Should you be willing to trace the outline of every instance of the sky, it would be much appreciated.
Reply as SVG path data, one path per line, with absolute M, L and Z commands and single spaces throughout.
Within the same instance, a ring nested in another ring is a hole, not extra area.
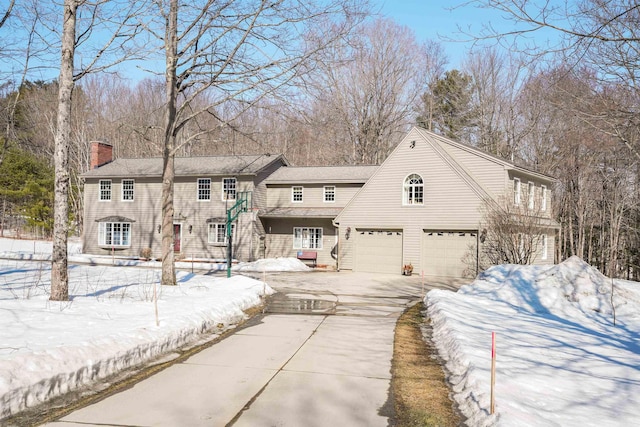
M 503 14 L 491 9 L 481 8 L 469 4 L 464 0 L 372 0 L 373 11 L 382 16 L 392 19 L 397 23 L 405 26 L 414 31 L 418 41 L 424 41 L 431 40 L 440 42 L 448 58 L 447 68 L 460 68 L 466 56 L 474 43 L 471 35 L 476 35 L 480 33 L 484 25 L 490 24 L 501 31 L 513 30 L 514 24 L 506 19 Z M 48 67 L 35 73 L 31 78 L 48 80 L 57 78 L 59 60 L 57 56 Z M 0 56 L 0 72 L 6 72 L 10 69 L 20 70 L 19 60 L 16 64 Z M 536 32 L 533 36 L 540 38 L 547 36 L 553 37 L 553 34 Z M 134 68 L 129 64 L 127 69 L 131 72 Z M 4 35 L 0 31 L 0 38 Z M 468 34 L 463 34 L 462 30 Z
M 489 23 L 500 28 L 507 28 L 512 25 L 497 12 L 468 5 L 457 7 L 462 1 L 438 0 L 379 0 L 377 4 L 381 15 L 393 19 L 397 23 L 408 27 L 414 31 L 419 41 L 435 40 L 441 43 L 449 59 L 449 64 L 453 69 L 460 66 L 473 44 L 468 35 L 461 34 L 460 30 L 474 34 L 480 33 L 483 25 Z

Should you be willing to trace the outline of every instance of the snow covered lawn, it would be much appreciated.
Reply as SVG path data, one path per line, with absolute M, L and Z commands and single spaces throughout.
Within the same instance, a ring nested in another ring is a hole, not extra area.
M 0 260 L 0 419 L 59 395 L 171 351 L 185 344 L 197 341 L 202 332 L 235 323 L 244 317 L 243 310 L 260 303 L 262 296 L 274 292 L 266 283 L 238 275 L 227 280 L 224 274 L 214 278 L 182 271 L 177 274 L 179 285 L 175 287 L 159 287 L 159 268 L 112 266 L 112 258 L 99 258 L 82 255 L 78 245 L 69 245 L 71 259 L 95 265 L 69 265 L 71 302 L 60 303 L 48 301 L 50 286 L 50 263 L 51 243 L 6 239 L 0 239 L 0 256 L 13 259 Z M 307 270 L 299 260 L 263 260 L 259 265 L 242 264 L 242 271 Z M 158 294 L 158 327 L 155 318 L 154 289 Z
M 471 426 L 631 426 L 640 423 L 640 283 L 618 280 L 613 281 L 613 300 L 617 326 L 613 325 L 614 313 L 612 309 L 612 281 L 574 256 L 557 266 L 546 267 L 503 265 L 490 268 L 471 284 L 463 287 L 457 292 L 434 290 L 428 293 L 425 299 L 434 330 L 434 339 L 451 375 L 456 400 Z M 497 338 L 496 413 L 489 416 L 490 396 L 491 335 L 494 330 Z

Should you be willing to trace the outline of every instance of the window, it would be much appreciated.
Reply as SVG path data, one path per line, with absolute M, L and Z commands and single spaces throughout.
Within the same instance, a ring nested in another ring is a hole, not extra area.
M 403 205 L 423 205 L 424 187 L 423 180 L 420 175 L 416 174 L 412 174 L 407 177 L 404 182 L 404 190 Z
M 516 205 L 520 205 L 521 201 L 521 182 L 519 178 L 514 178 L 513 182 L 514 184 L 514 204 Z
M 542 251 L 541 256 L 542 260 L 547 260 L 548 258 L 548 235 L 544 234 L 543 236 L 542 234 Z
M 208 243 L 212 244 L 227 245 L 228 241 L 226 233 L 226 223 L 208 223 Z M 234 223 L 231 227 L 232 235 L 235 230 Z
M 547 187 L 544 185 L 542 185 L 541 188 L 541 205 L 540 207 L 541 211 L 546 211 L 547 207 Z
M 323 190 L 324 196 L 324 202 L 331 203 L 335 202 L 335 186 L 325 186 Z
M 296 186 L 292 187 L 292 202 L 296 203 L 300 203 L 303 202 L 303 187 L 301 186 Z
M 535 187 L 533 182 L 528 182 L 528 209 L 533 210 L 535 206 Z
M 131 238 L 131 224 L 124 222 L 99 222 L 99 246 L 120 247 L 126 247 L 130 246 Z
M 236 178 L 223 178 L 222 183 L 222 200 L 236 200 Z
M 294 230 L 293 249 L 322 249 L 322 238 L 323 230 L 322 228 L 300 227 L 295 227 Z
M 201 178 L 197 180 L 197 185 L 198 191 L 197 196 L 199 201 L 211 201 L 211 178 Z
M 123 179 L 121 183 L 122 185 L 122 201 L 134 201 L 134 180 L 130 179 Z
M 111 180 L 100 180 L 99 183 L 99 200 L 102 201 L 111 201 L 111 190 L 112 184 Z

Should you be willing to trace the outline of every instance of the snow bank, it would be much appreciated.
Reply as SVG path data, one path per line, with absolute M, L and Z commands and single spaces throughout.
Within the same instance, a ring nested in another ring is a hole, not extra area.
M 274 292 L 265 283 L 242 276 L 235 276 L 229 279 L 204 276 L 179 271 L 177 277 L 180 285 L 173 287 L 158 286 L 160 271 L 146 268 L 74 265 L 69 268 L 71 302 L 57 303 L 48 301 L 50 285 L 50 267 L 48 262 L 0 261 L 0 419 L 67 392 L 80 388 L 127 368 L 139 365 L 200 338 L 203 332 L 236 323 L 244 317 L 243 310 L 260 303 L 262 296 Z M 154 287 L 158 295 L 159 325 L 156 325 L 153 299 Z
M 470 285 L 464 286 L 456 293 L 437 289 L 428 293 L 425 300 L 434 331 L 434 340 L 451 376 L 455 399 L 471 426 L 501 425 L 551 426 L 632 425 L 640 418 L 640 380 L 637 375 L 640 364 L 640 284 L 621 280 L 612 281 L 578 258 L 573 257 L 558 265 L 550 267 L 504 265 L 490 268 Z M 489 415 L 490 392 L 491 334 L 494 330 L 497 336 L 496 414 Z M 614 307 L 617 326 L 613 325 Z

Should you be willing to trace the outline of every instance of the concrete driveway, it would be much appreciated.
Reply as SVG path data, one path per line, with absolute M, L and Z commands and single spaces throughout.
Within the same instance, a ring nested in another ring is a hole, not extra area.
M 389 395 L 394 331 L 397 318 L 407 307 L 418 301 L 423 293 L 434 287 L 456 289 L 457 285 L 447 281 L 431 282 L 424 288 L 419 277 L 410 277 L 343 272 L 272 273 L 264 277 L 267 283 L 278 291 L 263 315 L 254 319 L 231 336 L 181 363 L 176 364 L 122 392 L 70 414 L 49 426 L 261 426 L 388 426 L 391 421 L 393 405 Z

